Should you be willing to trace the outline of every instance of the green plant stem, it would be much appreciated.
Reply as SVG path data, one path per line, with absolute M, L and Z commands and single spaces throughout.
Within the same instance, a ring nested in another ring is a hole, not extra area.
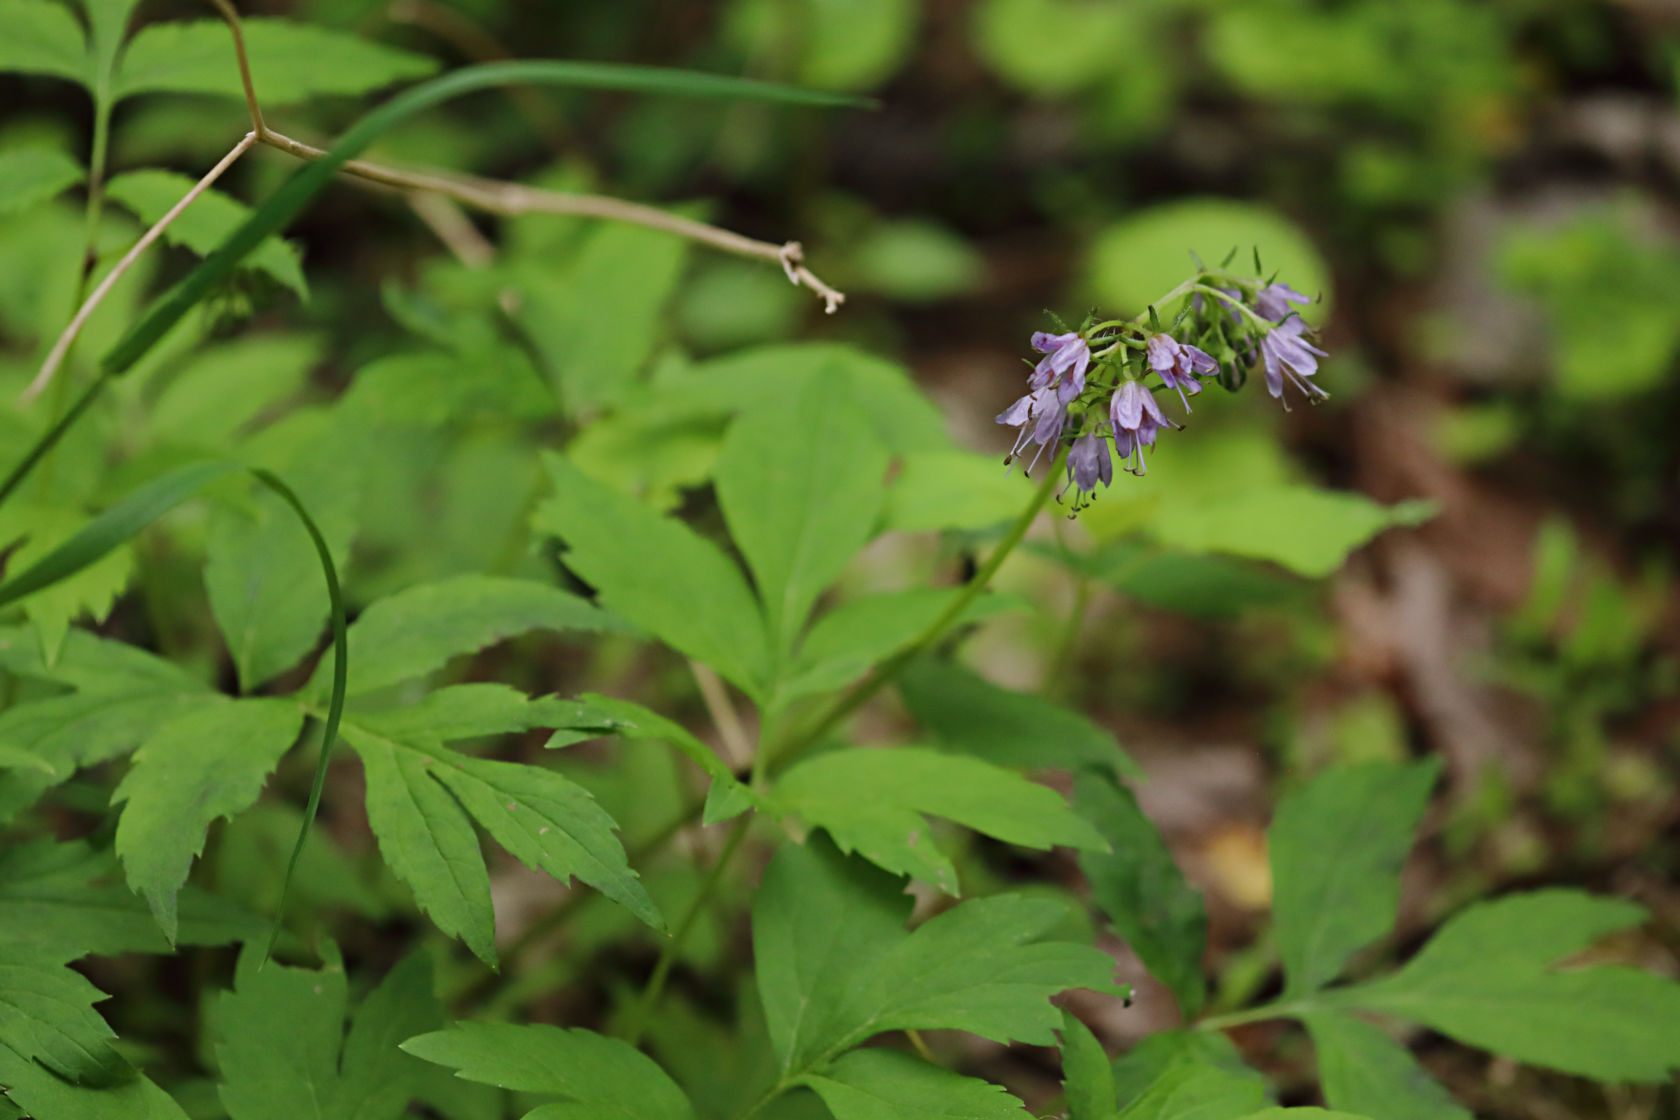
M 989 585 L 1002 564 L 1021 542 L 1039 514 L 1048 503 L 1065 466 L 1067 450 L 1060 449 L 1033 498 L 1011 526 L 985 563 L 946 609 L 909 644 L 876 667 L 867 678 L 835 701 L 805 730 L 763 760 L 757 771 L 767 776 L 788 765 L 889 683 L 914 659 L 936 643 Z M 759 750 L 766 752 L 769 740 Z
M 738 818 L 732 827 L 723 847 L 691 903 L 678 922 L 664 946 L 646 985 L 629 1014 L 625 1028 L 625 1036 L 632 1046 L 639 1044 L 684 942 L 709 902 L 712 894 L 742 843 L 750 827 L 752 816 L 748 814 Z
M 1197 1021 L 1193 1026 L 1198 1030 L 1220 1030 L 1256 1022 L 1293 1017 L 1311 1010 L 1310 1005 L 1297 1001 L 1285 1001 L 1204 1018 Z

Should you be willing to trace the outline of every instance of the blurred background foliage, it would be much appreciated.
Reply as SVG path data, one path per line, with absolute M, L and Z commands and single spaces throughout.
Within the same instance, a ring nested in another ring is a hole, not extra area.
M 1051 311 L 1132 314 L 1183 277 L 1192 252 L 1215 262 L 1234 246 L 1322 301 L 1308 312 L 1326 331 L 1328 404 L 1283 414 L 1258 394 L 1201 396 L 1189 431 L 1167 435 L 1147 479 L 1122 478 L 1078 523 L 1058 522 L 1007 575 L 1007 589 L 1057 604 L 1051 615 L 1006 611 L 970 643 L 967 660 L 995 682 L 1050 692 L 1114 729 L 1151 776 L 1139 796 L 1212 906 L 1211 957 L 1227 1007 L 1268 982 L 1269 948 L 1254 938 L 1269 897 L 1261 829 L 1278 793 L 1331 761 L 1439 753 L 1449 777 L 1408 888 L 1401 941 L 1470 895 L 1514 884 L 1573 883 L 1636 898 L 1657 914 L 1655 942 L 1627 949 L 1649 965 L 1680 954 L 1680 710 L 1674 564 L 1680 537 L 1680 112 L 1680 10 L 1661 0 L 618 0 L 254 0 L 245 11 L 345 29 L 388 50 L 319 64 L 297 90 L 257 74 L 273 124 L 317 141 L 354 119 L 364 92 L 459 62 L 516 54 L 680 65 L 870 94 L 876 111 L 830 113 L 526 91 L 479 95 L 399 129 L 371 157 L 650 200 L 768 240 L 801 239 L 815 271 L 850 294 L 834 317 L 777 272 L 641 230 L 570 219 L 419 215 L 387 195 L 336 188 L 126 384 L 114 409 L 70 437 L 28 504 L 5 510 L 44 548 L 57 501 L 97 505 L 165 466 L 227 446 L 286 472 L 346 559 L 355 601 L 458 571 L 553 572 L 523 526 L 542 485 L 534 450 L 567 440 L 582 469 L 653 504 L 714 517 L 705 490 L 732 400 L 811 352 L 748 348 L 799 341 L 847 346 L 855 384 L 881 387 L 873 407 L 916 448 L 891 514 L 898 525 L 958 531 L 878 545 L 848 577 L 855 589 L 904 587 L 956 563 L 968 539 L 1019 506 L 1025 484 L 1001 471 L 1007 435 L 991 419 L 1017 393 L 1028 336 Z M 77 616 L 253 688 L 288 668 L 222 652 L 238 596 L 216 576 L 251 550 L 296 554 L 298 580 L 263 593 L 307 622 L 321 610 L 307 542 L 271 501 L 252 497 L 244 513 L 187 513 L 29 608 L 46 649 Z M 40 74 L 0 76 L 0 392 L 21 389 L 69 315 L 82 255 L 87 97 Z M 229 58 L 209 62 L 117 105 L 98 254 L 111 259 L 247 127 Z M 291 169 L 286 157 L 259 150 L 116 291 L 71 363 L 83 376 L 149 291 L 176 275 Z M 1465 1100 L 1498 1116 L 1652 1115 L 1654 1095 L 1612 1094 L 1424 1040 L 1423 1058 Z M 702 713 L 694 684 L 674 658 L 608 639 L 592 652 L 507 651 L 466 671 L 547 691 L 615 679 L 676 716 Z M 680 780 L 652 754 L 588 778 L 635 842 L 684 799 Z M 296 820 L 272 805 L 236 820 L 215 852 L 225 883 L 257 892 Z M 571 948 L 497 998 L 539 1003 L 599 948 L 637 937 L 615 914 L 584 905 Z M 389 917 L 391 885 L 324 845 L 305 889 L 376 923 Z M 1050 1079 L 1041 1056 L 1017 1047 L 990 1072 L 1034 1097 Z M 1261 1025 L 1236 1036 L 1287 1081 L 1300 1045 Z M 1400 504 L 1360 531 L 1312 485 Z M 720 922 L 689 942 L 687 965 L 705 974 L 739 935 Z M 0 409 L 0 443 L 18 447 L 43 424 L 42 411 Z M 1114 1043 L 1166 1025 L 1132 1014 L 1094 1023 Z M 973 852 L 974 874 L 1070 878 L 1067 865 L 1010 870 Z M 650 873 L 661 903 L 694 888 L 694 868 Z M 893 388 L 889 359 L 908 368 L 944 414 Z M 680 1004 L 658 1032 L 703 1036 L 701 1010 Z M 146 20 L 204 16 L 187 0 L 148 0 Z M 1410 524 L 1341 563 L 1343 552 L 1392 520 Z M 320 635 L 312 622 L 277 644 L 301 657 Z M 915 501 L 955 483 L 964 497 L 932 512 Z

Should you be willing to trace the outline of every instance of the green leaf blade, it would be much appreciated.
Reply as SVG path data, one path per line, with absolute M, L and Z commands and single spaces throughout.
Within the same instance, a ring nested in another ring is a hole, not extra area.
M 558 456 L 548 454 L 544 459 L 556 491 L 538 510 L 533 521 L 538 531 L 559 536 L 568 549 L 563 558 L 566 565 L 596 588 L 601 600 L 610 610 L 652 633 L 683 654 L 709 664 L 750 694 L 760 694 L 768 677 L 770 656 L 760 609 L 736 566 L 716 547 L 679 522 L 623 499 Z
M 1645 913 L 1636 905 L 1565 889 L 1548 889 L 1474 904 L 1449 920 L 1408 964 L 1387 978 L 1334 993 L 1336 1005 L 1365 1009 L 1421 1023 L 1465 1043 L 1538 1065 L 1608 1081 L 1662 1082 L 1680 1065 L 1680 1034 L 1666 1028 L 1680 1019 L 1680 982 L 1620 965 L 1561 971 L 1552 966 L 1608 933 L 1641 922 Z
M 1020 1120 L 1029 1115 L 1021 1102 L 1002 1087 L 976 1078 L 965 1077 L 906 1054 L 880 1049 L 853 1051 L 827 1066 L 822 1074 L 808 1076 L 802 1081 L 820 1096 L 836 1120 Z
M 899 677 L 899 690 L 913 716 L 946 748 L 997 764 L 1025 769 L 1097 767 L 1131 777 L 1141 777 L 1141 772 L 1108 732 L 1080 714 L 1032 694 L 1013 691 L 987 681 L 960 665 L 927 658 L 909 664 Z
M 437 60 L 324 28 L 279 19 L 247 18 L 241 21 L 254 84 L 264 106 L 290 105 L 321 96 L 354 96 L 396 83 L 426 77 L 437 69 Z M 199 20 L 180 23 L 154 23 L 142 29 L 128 46 L 113 82 L 113 96 L 120 99 L 143 93 L 205 94 L 244 98 L 229 28 L 220 20 Z
M 1445 1088 L 1426 1073 L 1408 1050 L 1375 1025 L 1333 1012 L 1318 1012 L 1303 1018 L 1317 1051 L 1319 1077 L 1327 1103 L 1334 1108 L 1397 1120 L 1472 1120 L 1470 1111 L 1454 1102 Z
M 0 1051 L 8 1047 L 24 1058 L 36 1060 L 55 1074 L 77 1085 L 108 1086 L 133 1074 L 131 1068 L 108 1044 L 116 1035 L 91 1005 L 108 997 L 62 962 L 64 950 L 33 949 L 13 944 L 0 947 Z
M 361 758 L 366 775 L 368 820 L 387 864 L 413 891 L 417 901 L 444 933 L 461 938 L 480 960 L 495 968 L 494 920 L 488 875 L 473 824 L 452 795 L 435 781 L 429 769 L 436 761 L 346 723 L 342 735 Z
M 1131 791 L 1103 773 L 1081 772 L 1075 778 L 1076 806 L 1107 840 L 1110 852 L 1082 852 L 1078 862 L 1090 885 L 1092 898 L 1154 977 L 1170 988 L 1187 1020 L 1195 1017 L 1205 999 L 1206 985 L 1202 962 L 1207 940 L 1207 912 L 1201 894 L 1190 887 L 1157 828 L 1146 818 Z
M 1061 1032 L 1061 1051 L 1064 1087 L 1068 1105 L 1068 1120 L 1114 1120 L 1118 1113 L 1116 1085 L 1109 1060 L 1100 1042 L 1078 1017 L 1064 1008 Z
M 872 533 L 882 508 L 888 453 L 841 383 L 812 378 L 794 390 L 791 402 L 748 410 L 730 429 L 715 475 L 719 500 L 733 536 L 754 574 L 778 654 L 786 657 L 822 589 L 837 578 Z
M 178 928 L 176 897 L 195 858 L 202 852 L 207 829 L 217 817 L 229 817 L 253 804 L 278 760 L 295 743 L 304 718 L 295 706 L 282 701 L 248 700 L 201 707 L 163 725 L 136 751 L 135 764 L 114 793 L 112 801 L 125 804 L 116 832 L 116 846 L 130 886 L 145 896 L 166 936 L 173 942 Z
M 437 671 L 454 657 L 474 652 L 514 636 L 538 630 L 595 632 L 615 627 L 615 620 L 576 596 L 537 581 L 478 575 L 462 575 L 412 587 L 372 603 L 349 630 L 349 696 L 361 695 Z M 312 694 L 325 691 L 327 666 L 320 667 L 309 687 Z
M 857 852 L 890 872 L 915 875 L 951 894 L 958 893 L 954 868 L 936 846 L 922 812 L 940 816 L 1009 843 L 1043 850 L 1060 844 L 1084 850 L 1103 850 L 1107 843 L 1052 790 L 982 760 L 925 749 L 895 748 L 886 750 L 850 749 L 825 753 L 797 765 L 779 778 L 773 794 L 778 802 L 829 833 L 843 852 Z
M 0 72 L 37 74 L 67 79 L 92 89 L 96 72 L 81 28 L 65 5 L 47 0 L 5 0 L 0 5 Z
M 20 147 L 0 151 L 0 216 L 23 212 L 54 197 L 83 180 L 85 173 L 80 165 L 68 155 L 54 148 Z M 0 7 L 0 35 L 4 35 L 5 9 Z
M 559 774 L 540 767 L 446 755 L 432 773 L 503 847 L 530 867 L 544 871 L 564 884 L 574 876 L 630 910 L 635 916 L 658 931 L 666 929 L 661 914 L 630 867 L 612 818 L 585 789 Z
M 616 1120 L 692 1120 L 694 1107 L 662 1068 L 627 1043 L 582 1029 L 565 1029 L 545 1024 L 521 1025 L 479 1022 L 455 1022 L 444 1030 L 412 1037 L 402 1044 L 403 1051 L 429 1062 L 454 1069 L 458 1078 L 520 1092 L 557 1096 L 586 1107 L 587 1111 L 555 1111 L 553 1115 L 572 1117 L 609 1116 Z
M 1438 773 L 1438 764 L 1432 760 L 1408 765 L 1372 763 L 1330 769 L 1281 801 L 1269 832 L 1276 938 L 1287 976 L 1285 997 L 1316 990 L 1336 977 L 1353 954 L 1390 930 L 1399 903 L 1400 873 Z
M 211 188 L 203 192 L 164 229 L 164 239 L 205 257 L 251 216 L 248 206 Z M 112 178 L 106 185 L 106 194 L 149 226 L 156 223 L 196 186 L 194 178 L 156 168 L 123 173 Z M 250 265 L 305 299 L 308 294 L 299 248 L 274 236 L 263 240 L 251 253 Z

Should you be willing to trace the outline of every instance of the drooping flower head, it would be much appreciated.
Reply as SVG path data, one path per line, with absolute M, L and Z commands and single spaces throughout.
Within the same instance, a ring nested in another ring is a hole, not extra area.
M 1137 475 L 1144 475 L 1148 469 L 1141 449 L 1154 446 L 1159 428 L 1174 425 L 1164 414 L 1150 392 L 1136 381 L 1128 380 L 1123 383 L 1110 400 L 1110 414 L 1116 451 L 1123 463 L 1132 460 L 1126 469 Z
M 1191 411 L 1186 394 L 1194 395 L 1202 391 L 1202 386 L 1196 375 L 1217 372 L 1217 363 L 1210 355 L 1193 345 L 1178 342 L 1169 335 L 1159 332 L 1151 336 L 1147 343 L 1148 365 L 1159 375 L 1167 387 L 1178 390 L 1187 412 Z
M 1257 292 L 1253 302 L 1254 309 L 1262 316 L 1274 322 L 1281 322 L 1295 313 L 1289 304 L 1306 304 L 1312 302 L 1310 297 L 1283 283 L 1273 283 L 1262 288 Z
M 1328 393 L 1310 379 L 1318 370 L 1317 358 L 1327 354 L 1305 339 L 1306 324 L 1297 316 L 1281 322 L 1263 337 L 1260 345 L 1268 392 L 1273 398 L 1282 400 L 1285 376 L 1313 402 L 1328 397 Z M 1289 403 L 1282 401 L 1287 411 Z
M 1085 495 L 1093 495 L 1099 480 L 1106 489 L 1112 481 L 1112 464 L 1108 442 L 1093 429 L 1076 439 L 1069 450 L 1066 462 L 1069 479 L 1076 489 L 1075 513 L 1090 500 Z
M 1048 384 L 1017 400 L 996 418 L 997 423 L 1018 427 L 1018 436 L 1005 462 L 1011 462 L 1030 444 L 1036 444 L 1040 448 L 1027 468 L 1028 474 L 1036 465 L 1045 448 L 1059 440 L 1066 418 L 1066 406 Z
M 1033 348 L 1046 355 L 1037 365 L 1029 380 L 1030 387 L 1036 391 L 1056 383 L 1060 402 L 1065 405 L 1078 397 L 1085 387 L 1085 379 L 1091 356 L 1088 344 L 1077 332 L 1054 335 L 1044 332 L 1035 332 L 1031 341 Z

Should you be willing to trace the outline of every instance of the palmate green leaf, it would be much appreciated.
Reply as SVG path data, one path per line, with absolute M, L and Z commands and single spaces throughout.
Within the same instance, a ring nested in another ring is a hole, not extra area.
M 1417 525 L 1433 516 L 1434 508 L 1429 502 L 1405 502 L 1387 508 L 1357 494 L 1322 490 L 1296 485 L 1282 485 L 1252 489 L 1203 501 L 1162 506 L 1148 527 L 1158 542 L 1183 551 L 1225 553 L 1273 562 L 1302 576 L 1323 577 L 1332 574 L 1352 552 L 1389 527 Z
M 0 217 L 21 212 L 50 199 L 83 180 L 85 173 L 79 163 L 59 149 L 40 147 L 19 147 L 0 151 Z M 4 7 L 0 5 L 0 21 L 4 19 Z M 4 23 L 0 22 L 0 35 L 4 35 Z
M 0 1046 L 0 1086 L 4 1086 L 5 1097 L 31 1117 L 53 1120 L 188 1120 L 187 1113 L 162 1089 L 144 1076 L 133 1076 L 115 1085 L 101 1088 L 74 1084 Z
M 915 588 L 907 590 L 866 595 L 845 601 L 816 619 L 800 644 L 795 662 L 781 688 L 784 697 L 838 689 L 905 647 L 934 623 L 963 591 L 959 588 Z M 1014 595 L 984 594 L 972 601 L 953 625 L 967 625 L 1022 606 L 1026 601 Z
M 1103 773 L 1081 772 L 1075 779 L 1077 808 L 1108 842 L 1110 852 L 1082 852 L 1078 860 L 1095 902 L 1151 973 L 1171 989 L 1186 1020 L 1192 1019 L 1201 1008 L 1206 990 L 1202 961 L 1207 939 L 1207 913 L 1201 894 L 1190 887 L 1157 828 L 1144 816 L 1132 792 Z
M 761 696 L 769 671 L 770 655 L 762 613 L 738 568 L 716 547 L 680 522 L 630 502 L 586 476 L 561 457 L 550 454 L 543 458 L 556 490 L 538 509 L 532 522 L 537 531 L 558 536 L 565 547 L 564 563 L 595 588 L 604 606 L 650 632 L 686 656 L 707 663 L 750 695 Z
M 656 928 L 663 928 L 663 919 L 628 864 L 613 818 L 581 787 L 559 774 L 541 767 L 476 759 L 442 748 L 438 736 L 413 729 L 401 737 L 378 733 L 376 720 L 345 722 L 343 736 L 362 758 L 367 776 L 367 816 L 388 865 L 412 888 L 420 905 L 444 932 L 461 938 L 486 963 L 495 965 L 494 924 L 487 874 L 474 825 L 474 819 L 517 859 L 564 882 L 575 875 Z
M 1378 1027 L 1352 1017 L 1326 1011 L 1303 1017 L 1317 1053 L 1319 1078 L 1328 1105 L 1393 1120 L 1471 1120 L 1471 1112 L 1454 1102 L 1449 1093 L 1418 1064 L 1411 1052 Z
M 808 1075 L 801 1081 L 820 1096 L 836 1120 L 1022 1120 L 1029 1115 L 1021 1102 L 1000 1086 L 975 1078 L 962 1076 L 912 1056 L 883 1048 L 849 1052 L 828 1066 L 821 1075 Z
M 435 59 L 315 26 L 276 19 L 247 18 L 242 21 L 254 85 L 265 106 L 292 104 L 318 96 L 363 94 L 397 82 L 426 77 L 438 68 Z M 113 91 L 116 98 L 154 92 L 213 94 L 242 99 L 243 93 L 228 27 L 217 19 L 155 24 L 144 27 L 128 46 L 117 69 Z
M 1338 976 L 1352 954 L 1391 930 L 1399 902 L 1400 874 L 1438 773 L 1438 763 L 1428 760 L 1412 764 L 1371 763 L 1332 768 L 1281 800 L 1268 834 L 1273 881 L 1274 930 L 1286 975 L 1285 997 L 1316 990 Z
M 808 824 L 825 829 L 844 853 L 856 852 L 886 870 L 919 878 L 950 894 L 960 893 L 951 859 L 936 846 L 924 813 L 940 816 L 1006 842 L 1045 850 L 1058 844 L 1088 851 L 1102 851 L 1108 843 L 1055 792 L 1007 770 L 973 758 L 923 749 L 903 747 L 890 749 L 846 749 L 818 755 L 793 767 L 778 779 L 772 794 L 777 804 L 800 815 Z
M 120 868 L 112 852 L 94 849 L 84 842 L 55 843 L 43 838 L 14 846 L 0 854 L 0 943 L 33 946 L 47 951 L 110 955 L 133 951 L 165 953 L 173 948 L 159 929 L 147 903 L 119 882 Z M 179 925 L 175 943 L 182 945 L 218 945 L 261 937 L 267 923 L 225 899 L 186 887 L 178 897 Z
M 422 953 L 399 962 L 361 1004 L 346 1035 L 347 986 L 342 965 L 330 944 L 326 968 L 311 970 L 262 963 L 260 953 L 248 948 L 240 957 L 233 990 L 220 994 L 214 1009 L 217 1060 L 221 1071 L 220 1099 L 233 1120 L 399 1120 L 430 1078 L 428 1067 L 401 1052 L 398 1043 L 414 1031 L 442 1025 L 444 1012 L 432 993 L 431 966 Z
M 561 1097 L 564 1102 L 543 1106 L 525 1115 L 548 1120 L 689 1120 L 695 1115 L 689 1100 L 659 1065 L 627 1043 L 582 1029 L 569 1030 L 545 1024 L 518 1025 L 505 1023 L 455 1022 L 445 1029 L 412 1037 L 401 1044 L 403 1050 L 423 1060 L 454 1069 L 458 1078 L 519 1092 Z
M 1365 1009 L 1421 1023 L 1461 1042 L 1527 1062 L 1601 1080 L 1661 1082 L 1680 1067 L 1680 1034 L 1671 1027 L 1680 1020 L 1680 982 L 1620 965 L 1560 970 L 1554 964 L 1614 930 L 1638 924 L 1645 914 L 1637 905 L 1563 889 L 1550 889 L 1474 904 L 1450 919 L 1405 967 L 1382 980 L 1332 992 L 1335 1006 Z
M 963 1029 L 995 1040 L 1050 1045 L 1061 1019 L 1047 997 L 1072 986 L 1114 992 L 1112 958 L 1088 946 L 1039 940 L 1066 915 L 1060 902 L 1005 895 L 962 903 L 906 934 L 903 928 L 911 907 L 898 878 L 842 854 L 815 836 L 804 845 L 785 845 L 772 860 L 753 905 L 753 939 L 757 980 L 772 1043 L 783 1079 L 822 1069 L 834 1057 L 880 1032 L 897 1029 Z
M 1091 766 L 1132 777 L 1142 776 L 1136 765 L 1117 745 L 1112 735 L 1081 715 L 1038 696 L 1002 688 L 953 663 L 927 658 L 911 663 L 899 676 L 899 691 L 912 715 L 946 748 L 1000 765 L 1029 769 L 1056 767 L 1072 769 Z
M 594 632 L 618 628 L 616 620 L 578 597 L 548 585 L 529 580 L 480 575 L 461 575 L 411 587 L 372 603 L 349 630 L 349 696 L 362 695 L 435 672 L 459 655 L 469 654 L 515 636 L 537 630 Z M 317 696 L 325 692 L 327 666 L 320 667 L 306 691 Z
M 248 206 L 211 188 L 203 193 L 164 230 L 165 241 L 188 248 L 202 257 L 210 253 L 251 215 Z M 117 174 L 106 185 L 106 194 L 149 226 L 157 222 L 196 185 L 193 177 L 154 168 Z M 250 255 L 249 264 L 305 299 L 308 295 L 298 248 L 276 236 L 264 240 Z M 226 28 L 217 24 L 225 36 Z
M 836 579 L 872 534 L 882 506 L 888 452 L 874 434 L 869 418 L 851 401 L 843 384 L 814 378 L 795 390 L 790 400 L 748 410 L 731 427 L 715 472 L 718 497 L 732 537 L 751 567 L 778 658 L 787 656 L 822 590 Z
M 0 945 L 0 1044 L 24 1058 L 37 1061 L 57 1075 L 79 1085 L 107 1086 L 132 1075 L 131 1067 L 108 1044 L 115 1034 L 91 1005 L 108 997 L 64 962 L 71 952 L 13 944 Z
M 1061 1033 L 1061 1052 L 1064 1088 L 1068 1106 L 1068 1120 L 1114 1120 L 1118 1112 L 1116 1087 L 1112 1069 L 1101 1044 L 1083 1022 L 1064 1007 Z
M 114 792 L 112 802 L 124 805 L 117 827 L 115 849 L 124 864 L 128 884 L 145 897 L 165 935 L 173 942 L 177 931 L 176 894 L 185 882 L 193 859 L 202 852 L 208 827 L 216 818 L 232 816 L 254 803 L 274 766 L 296 741 L 304 718 L 295 705 L 280 700 L 243 700 L 199 707 L 160 726 L 135 753 L 135 764 Z
M 0 0 L 0 72 L 39 74 L 68 79 L 91 88 L 95 71 L 82 30 L 67 6 L 54 0 Z

